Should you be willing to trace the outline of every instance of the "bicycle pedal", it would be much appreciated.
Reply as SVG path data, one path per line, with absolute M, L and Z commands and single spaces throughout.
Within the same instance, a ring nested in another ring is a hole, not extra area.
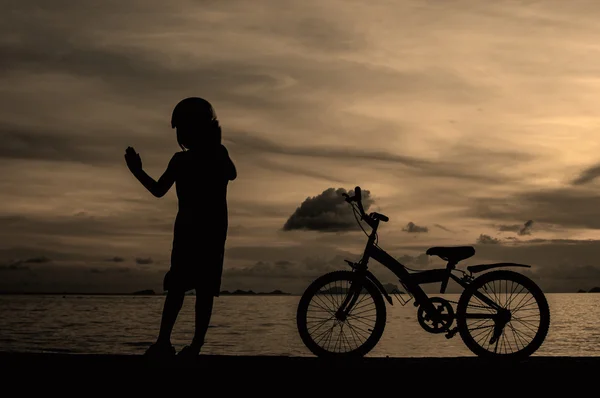
M 455 336 L 458 331 L 458 329 L 456 328 L 453 329 L 448 331 L 445 335 L 446 339 L 449 339 Z

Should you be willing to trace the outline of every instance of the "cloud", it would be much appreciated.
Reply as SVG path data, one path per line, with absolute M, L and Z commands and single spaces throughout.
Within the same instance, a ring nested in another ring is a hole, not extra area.
M 33 256 L 22 256 L 14 249 L 10 253 L 0 251 L 4 258 L 22 257 L 18 266 L 9 267 L 14 262 L 4 261 L 0 269 L 3 275 L 0 279 L 0 290 L 118 292 L 128 292 L 146 289 L 162 290 L 162 279 L 166 270 L 155 267 L 137 267 L 133 265 L 121 265 L 107 266 L 105 260 L 101 257 L 62 253 L 52 254 L 52 261 L 40 262 L 38 258 L 51 255 L 40 250 Z M 285 247 L 232 247 L 228 249 L 223 279 L 223 290 L 252 289 L 256 291 L 268 291 L 279 289 L 294 293 L 301 293 L 313 279 L 329 271 L 350 269 L 343 259 L 355 261 L 360 258 L 360 252 L 343 252 L 336 246 L 328 247 L 324 245 L 315 249 L 308 241 L 300 245 Z M 570 292 L 600 286 L 599 266 L 589 259 L 600 257 L 600 240 L 533 239 L 520 241 L 507 239 L 495 244 L 482 240 L 475 243 L 476 255 L 458 264 L 460 269 L 470 264 L 496 262 L 512 262 L 532 265 L 532 269 L 516 269 L 534 279 L 547 292 Z M 412 254 L 389 252 L 400 262 L 413 269 L 427 269 L 437 267 L 439 259 L 425 255 L 426 245 L 411 248 Z M 397 283 L 397 279 L 389 271 L 375 261 L 369 267 L 383 283 Z M 435 291 L 436 286 L 429 286 L 430 291 Z M 36 253 L 36 249 L 30 249 L 28 253 Z M 25 265 L 24 261 L 34 259 Z
M 13 263 L 11 264 L 0 264 L 0 271 L 17 271 L 28 270 L 31 268 L 22 264 L 24 263 Z
M 431 263 L 431 257 L 425 253 L 420 254 L 415 256 L 407 255 L 406 254 L 396 258 L 399 262 L 406 266 L 420 268 L 427 268 Z
M 4 272 L 0 281 L 0 291 L 19 292 L 68 292 L 91 293 L 128 293 L 144 289 L 153 289 L 157 291 L 162 291 L 162 273 L 158 273 L 154 270 L 135 269 L 128 267 L 102 267 L 92 264 L 88 265 L 77 262 L 56 264 L 46 267 L 31 267 L 24 272 Z
M 580 288 L 587 289 L 600 285 L 599 271 L 600 267 L 594 260 L 600 256 L 600 240 L 552 239 L 531 239 L 524 241 L 514 241 L 501 244 L 484 244 L 476 246 L 477 254 L 470 259 L 470 263 L 495 262 L 511 262 L 531 265 L 532 269 L 518 270 L 529 276 L 542 286 L 545 291 L 552 292 L 577 292 Z
M 585 185 L 593 182 L 596 178 L 600 176 L 600 165 L 595 165 L 581 172 L 580 176 L 571 181 L 571 184 L 575 186 Z
M 118 256 L 115 256 L 106 260 L 108 262 L 123 262 L 126 260 L 122 257 Z
M 288 4 L 273 0 L 213 2 L 106 1 L 90 10 L 85 3 L 28 1 L 11 3 L 10 16 L 0 28 L 0 163 L 1 239 L 5 246 L 24 245 L 35 249 L 14 259 L 41 257 L 43 247 L 65 252 L 47 255 L 52 263 L 27 263 L 28 268 L 55 267 L 70 258 L 100 271 L 122 261 L 103 261 L 114 254 L 123 259 L 152 258 L 151 270 L 169 250 L 177 196 L 155 202 L 124 168 L 123 149 L 132 143 L 142 155 L 145 168 L 156 177 L 177 147 L 169 122 L 171 108 L 184 96 L 201 94 L 213 101 L 224 125 L 224 137 L 241 175 L 228 189 L 232 227 L 230 254 L 235 265 L 251 260 L 240 255 L 254 250 L 251 261 L 278 267 L 277 261 L 297 261 L 298 255 L 317 249 L 314 237 L 300 231 L 343 231 L 357 227 L 351 213 L 330 203 L 333 213 L 319 212 L 314 219 L 299 210 L 290 217 L 291 210 L 319 183 L 326 187 L 351 186 L 353 180 L 366 181 L 379 192 L 377 204 L 394 221 L 406 215 L 447 231 L 477 231 L 466 236 L 475 242 L 483 228 L 498 224 L 517 235 L 500 239 L 501 245 L 481 240 L 484 249 L 509 250 L 510 244 L 529 245 L 524 239 L 534 232 L 533 225 L 521 226 L 522 220 L 535 220 L 535 231 L 570 234 L 570 229 L 599 229 L 599 197 L 593 183 L 600 173 L 595 151 L 588 143 L 597 126 L 594 106 L 600 70 L 593 55 L 600 31 L 594 16 L 597 5 L 581 7 L 565 2 L 515 4 L 461 2 L 460 13 L 452 12 L 456 4 L 402 1 L 394 4 L 366 2 L 311 1 Z M 348 234 L 329 234 L 317 238 L 331 247 L 349 247 Z M 299 247 L 297 255 L 276 251 L 294 239 Z M 394 230 L 386 236 L 399 242 L 407 236 Z M 443 234 L 446 241 L 463 239 L 455 234 Z M 410 223 L 405 230 L 427 228 Z M 35 274 L 56 282 L 50 273 Z M 583 163 L 592 165 L 576 176 Z M 556 188 L 565 179 L 569 186 Z
M 79 213 L 70 215 L 37 215 L 33 214 L 26 216 L 0 216 L 0 221 L 7 228 L 0 231 L 0 237 L 8 247 L 25 245 L 30 246 L 52 247 L 57 251 L 60 259 L 72 259 L 75 255 L 95 261 L 100 258 L 104 261 L 120 262 L 124 261 L 124 256 L 117 256 L 107 260 L 104 254 L 107 250 L 117 250 L 123 253 L 148 252 L 148 245 L 153 256 L 163 257 L 168 254 L 169 247 L 172 237 L 172 221 L 168 221 L 175 215 L 171 214 L 162 218 L 155 218 L 139 210 L 132 211 L 128 214 L 118 215 L 92 215 Z M 37 248 L 23 253 L 37 253 Z M 163 253 L 156 251 L 162 247 Z
M 407 232 L 410 233 L 424 233 L 428 232 L 428 227 L 424 226 L 419 226 L 413 223 L 414 222 L 409 222 L 402 230 Z
M 153 262 L 152 258 L 139 258 L 139 257 L 135 259 L 136 264 L 141 265 L 145 265 L 152 264 Z
M 600 193 L 580 188 L 563 187 L 565 188 L 550 188 L 519 192 L 504 198 L 482 196 L 471 200 L 471 205 L 465 214 L 486 219 L 501 220 L 528 219 L 535 219 L 537 223 L 544 223 L 563 227 L 578 228 L 600 229 Z M 523 232 L 529 232 L 527 225 Z
M 528 220 L 520 230 L 519 228 L 518 234 L 521 235 L 530 235 L 531 233 L 531 229 L 533 224 L 533 220 Z
M 496 244 L 500 243 L 500 239 L 494 238 L 490 236 L 485 234 L 482 234 L 478 237 L 477 242 L 479 244 Z
M 43 255 L 41 256 L 31 257 L 23 260 L 19 259 L 13 259 L 8 261 L 4 264 L 0 264 L 0 270 L 15 271 L 25 270 L 29 270 L 31 264 L 42 264 L 51 263 L 52 261 L 51 259 Z
M 346 193 L 352 197 L 354 194 L 354 190 L 346 190 L 342 188 L 328 188 L 318 195 L 312 197 L 308 197 L 295 211 L 288 219 L 283 226 L 283 231 L 300 230 L 310 230 L 322 232 L 336 232 L 353 230 L 357 221 L 350 206 L 345 200 L 342 194 Z M 367 214 L 370 207 L 374 202 L 370 195 L 370 191 L 366 190 L 362 190 L 362 201 L 364 210 Z
M 344 261 L 344 259 L 354 259 L 334 254 L 329 256 L 325 255 L 313 256 L 309 255 L 300 259 L 290 260 L 258 261 L 250 265 L 224 269 L 222 285 L 224 289 L 230 290 L 239 289 L 251 289 L 255 291 L 270 291 L 278 289 L 297 294 L 302 293 L 310 283 L 320 276 L 330 272 L 351 269 Z M 371 271 L 375 272 L 383 283 L 393 283 L 397 281 L 390 272 L 374 262 L 370 267 Z M 425 263 L 422 256 L 413 258 L 409 256 L 404 258 L 407 264 L 420 267 Z
M 273 262 L 259 261 L 249 266 L 239 267 L 229 269 L 223 272 L 226 278 L 257 278 L 258 280 L 271 279 L 288 279 L 297 280 L 315 278 L 325 273 L 340 269 L 341 258 L 335 257 L 324 262 L 323 259 L 312 259 L 308 258 L 298 262 L 294 262 L 287 260 L 280 260 Z
M 488 183 L 492 181 L 505 182 L 510 181 L 510 177 L 492 174 L 483 169 L 474 168 L 470 165 L 461 164 L 461 154 L 469 152 L 469 144 L 457 144 L 450 156 L 456 160 L 448 160 L 440 159 L 433 161 L 423 158 L 391 152 L 346 146 L 290 145 L 276 143 L 256 132 L 252 133 L 235 128 L 229 132 L 228 140 L 242 157 L 246 151 L 250 151 L 255 154 L 266 153 L 296 157 L 317 158 L 340 161 L 346 160 L 352 163 L 356 161 L 370 161 L 373 168 L 381 164 L 401 165 L 416 176 L 430 176 L 438 178 L 446 178 L 479 181 Z M 480 154 L 468 154 L 473 161 L 479 157 L 484 158 L 488 163 L 495 158 L 500 160 L 510 157 L 512 161 L 519 159 L 529 159 L 528 155 L 514 152 L 506 153 L 494 149 L 486 150 L 479 149 Z
M 116 134 L 98 131 L 98 134 L 66 134 L 57 127 L 49 126 L 43 127 L 25 126 L 3 123 L 0 126 L 0 134 L 3 138 L 4 143 L 0 149 L 0 158 L 70 162 L 97 165 L 116 164 Z
M 439 228 L 448 232 L 452 232 L 454 231 L 442 225 L 438 224 L 433 224 L 438 228 Z
M 90 268 L 89 271 L 96 274 L 101 273 L 118 273 L 116 274 L 124 273 L 128 273 L 132 272 L 132 269 L 127 267 L 99 268 L 97 268 L 93 267 L 95 268 Z
M 511 225 L 500 225 L 497 230 L 504 232 L 504 231 L 517 232 L 519 236 L 520 235 L 530 235 L 533 224 L 533 220 L 529 220 L 522 225 L 515 224 Z
M 23 263 L 34 263 L 39 264 L 51 262 L 52 260 L 45 256 L 41 256 L 37 257 L 29 258 L 23 261 Z

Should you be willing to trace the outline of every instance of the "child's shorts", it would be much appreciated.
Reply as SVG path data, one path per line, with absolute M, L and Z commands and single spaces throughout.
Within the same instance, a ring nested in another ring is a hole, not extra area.
M 174 290 L 186 292 L 192 290 L 196 290 L 196 295 L 207 294 L 217 297 L 219 296 L 223 269 L 225 242 L 218 242 L 202 249 L 202 245 L 180 245 L 174 244 L 171 256 L 171 265 L 163 280 L 163 288 L 165 291 Z

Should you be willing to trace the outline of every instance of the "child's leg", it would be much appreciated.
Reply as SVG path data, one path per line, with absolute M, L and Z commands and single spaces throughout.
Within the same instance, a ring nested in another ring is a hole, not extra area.
M 209 294 L 201 294 L 196 296 L 195 311 L 195 334 L 191 346 L 198 350 L 203 345 L 206 333 L 210 322 L 213 306 L 214 296 Z
M 161 343 L 171 344 L 171 334 L 178 315 L 182 307 L 185 295 L 185 292 L 181 290 L 169 290 L 165 299 L 162 316 L 158 342 Z

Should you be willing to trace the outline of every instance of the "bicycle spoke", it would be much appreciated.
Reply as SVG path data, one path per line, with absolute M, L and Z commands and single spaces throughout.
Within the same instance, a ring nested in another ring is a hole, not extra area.
M 368 339 L 377 319 L 377 310 L 371 294 L 365 294 L 362 287 L 358 293 L 351 292 L 358 287 L 349 281 L 337 280 L 321 287 L 308 306 L 306 315 L 307 329 L 308 333 L 314 336 L 312 340 L 325 347 L 327 351 L 342 352 L 351 351 L 362 345 Z M 343 305 L 346 313 L 344 321 L 336 319 L 336 315 Z
M 466 303 L 461 304 L 462 335 L 469 347 L 480 355 L 487 353 L 499 355 L 507 355 L 521 352 L 532 345 L 542 325 L 542 308 L 539 303 L 540 294 L 534 290 L 530 290 L 532 285 L 528 279 L 511 272 L 499 272 L 491 274 L 489 278 L 483 279 L 471 294 L 470 292 Z M 494 307 L 488 306 L 490 300 L 494 302 Z

